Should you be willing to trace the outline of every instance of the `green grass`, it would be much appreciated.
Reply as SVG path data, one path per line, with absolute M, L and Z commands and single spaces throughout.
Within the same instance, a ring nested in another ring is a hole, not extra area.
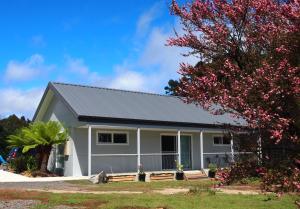
M 64 205 L 87 208 L 116 209 L 153 209 L 157 208 L 174 209 L 266 209 L 296 209 L 295 201 L 300 199 L 299 195 L 286 194 L 281 197 L 277 197 L 271 194 L 263 195 L 264 194 L 256 195 L 226 194 L 214 191 L 210 188 L 214 181 L 208 180 L 200 180 L 198 181 L 168 181 L 144 183 L 140 182 L 123 182 L 94 185 L 86 181 L 74 181 L 69 183 L 78 188 L 86 190 L 119 191 L 123 190 L 134 191 L 143 191 L 143 194 L 79 194 L 58 194 L 46 192 L 35 192 L 8 190 L 0 190 L 0 199 L 8 200 L 15 199 L 32 199 L 41 200 L 41 203 L 34 207 L 36 209 L 50 209 L 57 205 Z M 152 192 L 150 191 L 165 188 L 191 188 L 190 192 L 186 194 L 164 195 Z
M 83 189 L 97 191 L 125 191 L 123 190 L 130 191 L 141 191 L 145 192 L 153 190 L 157 190 L 167 188 L 190 188 L 195 187 L 208 188 L 212 186 L 212 185 L 217 183 L 213 180 L 202 179 L 204 180 L 186 181 L 171 181 L 137 182 L 111 182 L 106 184 L 102 184 L 96 185 L 93 184 L 87 180 L 67 181 L 69 183 L 75 185 L 80 188 Z
M 149 193 L 137 195 L 90 195 L 74 194 L 70 195 L 52 194 L 50 195 L 48 204 L 40 204 L 34 208 L 50 208 L 56 205 L 77 205 L 81 203 L 87 203 L 88 201 L 97 200 L 102 203 L 97 208 L 113 209 L 130 208 L 156 208 L 161 207 L 169 209 L 215 209 L 253 209 L 251 208 L 259 209 L 266 209 L 264 208 L 273 209 L 289 209 L 296 208 L 294 201 L 298 198 L 294 195 L 285 195 L 279 199 L 273 195 L 231 195 L 216 193 L 218 194 L 212 194 L 208 192 L 202 192 L 197 194 L 165 195 L 151 194 Z M 94 209 L 97 205 L 91 205 Z

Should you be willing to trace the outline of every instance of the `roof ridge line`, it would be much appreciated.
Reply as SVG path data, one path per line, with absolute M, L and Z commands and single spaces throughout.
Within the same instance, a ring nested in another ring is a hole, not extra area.
M 181 98 L 178 96 L 170 95 L 166 95 L 155 93 L 146 92 L 138 91 L 129 90 L 119 89 L 103 87 L 93 86 L 89 85 L 77 84 L 70 83 L 58 82 L 54 81 L 49 83 L 56 84 L 72 86 L 76 86 L 86 88 L 92 88 L 106 90 L 117 91 L 133 93 L 141 94 L 145 94 L 149 95 L 158 96 L 168 97 Z

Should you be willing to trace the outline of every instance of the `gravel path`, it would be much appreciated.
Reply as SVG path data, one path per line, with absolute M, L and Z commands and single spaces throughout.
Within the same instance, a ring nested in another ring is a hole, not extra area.
M 38 200 L 0 200 L 0 208 L 3 209 L 29 209 L 37 205 L 38 204 L 40 204 L 40 201 Z M 50 208 L 55 209 L 85 209 L 86 207 L 69 206 L 65 205 L 58 205 Z
M 36 205 L 40 203 L 40 201 L 36 200 L 0 200 L 0 208 L 3 209 L 27 209 L 31 208 Z

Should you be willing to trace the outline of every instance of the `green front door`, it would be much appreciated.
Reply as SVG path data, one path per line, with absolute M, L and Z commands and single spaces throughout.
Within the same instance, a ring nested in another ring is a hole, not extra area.
M 192 169 L 191 149 L 191 136 L 187 135 L 183 135 L 180 137 L 181 147 L 181 164 L 182 164 L 184 169 L 187 170 Z

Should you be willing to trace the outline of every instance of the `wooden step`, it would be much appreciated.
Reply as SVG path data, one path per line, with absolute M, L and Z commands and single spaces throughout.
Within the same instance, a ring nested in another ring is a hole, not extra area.
M 190 173 L 185 173 L 185 176 L 187 180 L 194 180 L 208 177 L 204 174 L 206 173 L 200 172 L 198 173 L 194 173 L 188 174 Z
M 150 174 L 150 180 L 158 181 L 161 180 L 173 180 L 174 178 L 174 173 L 168 173 L 156 174 L 152 173 L 154 174 Z
M 122 175 L 120 176 L 110 176 L 108 177 L 110 182 L 124 182 L 122 181 L 126 182 L 131 181 L 135 181 L 136 177 L 135 175 Z

